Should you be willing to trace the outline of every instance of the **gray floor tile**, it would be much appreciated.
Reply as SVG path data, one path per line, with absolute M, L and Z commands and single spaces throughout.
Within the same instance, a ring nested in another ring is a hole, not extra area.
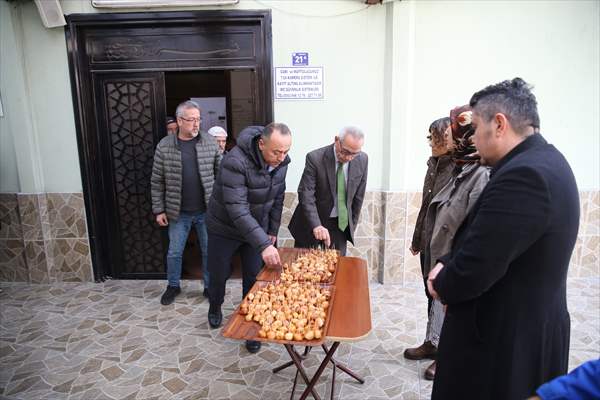
M 206 318 L 209 304 L 202 295 L 202 283 L 197 281 L 183 281 L 181 294 L 171 306 L 160 306 L 159 299 L 165 287 L 164 281 L 108 281 L 100 283 L 36 285 L 0 283 L 0 399 L 71 399 L 75 400 L 112 399 L 247 399 L 288 399 L 295 374 L 293 366 L 274 375 L 271 369 L 290 359 L 282 346 L 266 344 L 257 355 L 247 353 L 243 343 L 223 338 L 218 330 L 208 329 Z M 373 330 L 366 339 L 353 343 L 343 343 L 336 354 L 336 361 L 346 365 L 366 380 L 362 385 L 338 369 L 333 399 L 429 399 L 433 384 L 422 377 L 431 360 L 413 361 L 403 359 L 403 350 L 422 343 L 426 322 L 426 302 L 422 287 L 416 284 L 403 286 L 371 283 Z M 571 369 L 590 359 L 600 357 L 600 284 L 597 278 L 569 280 L 568 299 L 572 322 L 570 364 Z M 234 280 L 228 284 L 223 310 L 226 318 L 232 313 L 241 296 L 241 283 Z M 330 399 L 332 368 L 329 364 L 316 388 L 322 399 Z M 309 375 L 313 374 L 325 353 L 316 347 L 304 362 Z M 296 390 L 297 396 L 306 386 L 300 377 Z

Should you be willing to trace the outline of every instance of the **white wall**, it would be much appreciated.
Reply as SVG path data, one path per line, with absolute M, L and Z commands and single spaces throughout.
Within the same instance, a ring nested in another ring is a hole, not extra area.
M 29 112 L 28 100 L 21 44 L 19 40 L 22 27 L 17 23 L 19 19 L 14 17 L 16 8 L 12 7 L 6 2 L 0 2 L 0 92 L 2 96 L 3 117 L 0 118 L 0 192 L 35 191 L 39 186 L 38 172 L 39 166 L 37 149 L 32 139 L 31 116 Z M 17 146 L 28 150 L 26 151 L 16 151 Z M 21 183 L 19 180 L 21 174 Z
M 542 134 L 566 156 L 574 171 L 580 189 L 598 189 L 600 185 L 600 127 L 599 123 L 600 101 L 600 1 L 422 1 L 415 3 L 414 87 L 411 96 L 414 113 L 412 124 L 407 132 L 407 146 L 414 150 L 407 153 L 404 171 L 406 175 L 405 186 L 392 189 L 417 190 L 421 188 L 428 148 L 424 137 L 431 121 L 448 113 L 451 107 L 468 103 L 471 94 L 489 84 L 519 76 L 535 86 L 534 92 L 538 100 Z M 402 1 L 401 6 L 408 9 L 408 4 Z
M 29 100 L 34 118 L 41 158 L 44 186 L 43 190 L 47 192 L 73 192 L 82 190 L 74 121 L 74 115 L 66 49 L 65 34 L 63 28 L 46 29 L 40 22 L 40 17 L 33 2 L 23 9 L 22 18 L 24 29 L 24 41 L 27 73 L 30 79 Z
M 367 8 L 359 2 L 324 2 L 314 3 L 309 7 L 293 7 L 293 2 L 270 2 L 279 8 L 272 11 L 273 27 L 273 66 L 291 66 L 292 52 L 308 51 L 310 66 L 323 66 L 324 100 L 275 100 L 275 119 L 287 123 L 293 132 L 293 144 L 291 152 L 292 163 L 288 171 L 287 190 L 295 192 L 303 170 L 305 154 L 314 149 L 332 143 L 335 136 L 344 125 L 355 125 L 361 127 L 367 136 L 364 149 L 370 156 L 370 173 L 368 183 L 370 189 L 382 189 L 383 151 L 383 66 L 385 39 L 385 6 Z M 359 10 L 355 13 L 336 17 L 325 18 L 321 16 L 343 14 Z M 293 12 L 302 12 L 315 17 L 305 17 L 289 14 Z
M 5 1 L 0 1 L 2 24 L 0 42 L 2 47 L 1 76 L 0 80 L 5 117 L 1 119 L 2 137 L 9 134 L 13 142 L 13 147 L 18 173 L 9 166 L 5 171 L 4 166 L 10 162 L 10 155 L 5 162 L 4 151 L 10 151 L 8 146 L 2 149 L 2 178 L 1 191 L 41 192 L 74 192 L 82 190 L 78 158 L 64 30 L 60 28 L 47 29 L 42 26 L 38 12 L 33 2 L 10 4 Z M 17 188 L 14 183 L 15 178 L 19 184 Z
M 325 99 L 321 101 L 275 101 L 275 120 L 288 123 L 295 135 L 287 190 L 295 190 L 302 172 L 304 155 L 309 150 L 328 144 L 341 126 L 353 123 L 363 128 L 368 135 L 365 147 L 370 156 L 369 189 L 411 191 L 420 189 L 429 149 L 424 138 L 430 121 L 448 113 L 453 106 L 467 103 L 472 93 L 488 84 L 519 76 L 536 86 L 543 134 L 565 154 L 571 163 L 581 189 L 600 189 L 599 164 L 600 10 L 599 1 L 402 1 L 368 7 L 358 1 L 265 1 L 241 0 L 237 6 L 213 8 L 260 9 L 271 6 L 273 21 L 273 66 L 290 66 L 292 51 L 309 52 L 311 65 L 324 67 Z M 81 191 L 81 184 L 64 32 L 62 28 L 45 29 L 32 2 L 14 6 L 0 0 L 2 16 L 1 92 L 6 116 L 0 120 L 2 151 L 0 191 L 15 190 L 18 181 L 20 191 Z M 64 13 L 97 12 L 87 0 L 61 0 Z M 7 129 L 13 140 L 18 176 L 6 148 L 11 149 Z M 18 18 L 7 12 L 8 7 L 19 7 Z M 15 53 L 18 63 L 7 62 Z
M 14 75 L 15 70 L 4 67 L 4 62 L 0 70 L 0 94 L 2 98 L 2 103 L 4 116 L 0 118 L 0 193 L 20 191 L 17 163 L 14 144 L 11 131 L 8 115 L 10 114 L 7 108 L 7 99 L 16 95 L 16 88 L 10 87 L 9 82 Z M 0 2 L 0 57 L 14 60 L 16 57 L 16 49 L 14 37 L 14 33 L 8 3 Z

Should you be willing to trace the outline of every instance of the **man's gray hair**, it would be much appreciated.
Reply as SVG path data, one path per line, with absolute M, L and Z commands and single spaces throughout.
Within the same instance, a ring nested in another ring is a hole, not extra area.
M 176 117 L 183 117 L 184 110 L 189 109 L 197 109 L 201 113 L 201 109 L 199 105 L 195 102 L 191 100 L 187 100 L 179 104 L 176 109 Z
M 365 136 L 363 131 L 357 127 L 353 126 L 346 126 L 341 129 L 338 135 L 338 137 L 342 142 L 346 135 L 354 136 L 352 137 L 359 139 L 364 139 L 364 135 Z

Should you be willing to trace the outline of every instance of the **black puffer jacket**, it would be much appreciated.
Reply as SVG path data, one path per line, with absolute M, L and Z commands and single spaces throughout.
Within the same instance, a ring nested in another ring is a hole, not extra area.
M 285 179 L 290 159 L 288 155 L 279 166 L 270 172 L 258 148 L 258 140 L 263 130 L 261 126 L 252 126 L 244 129 L 240 134 L 237 140 L 237 146 L 224 156 L 210 199 L 206 220 L 208 230 L 211 233 L 246 242 L 261 251 L 271 244 L 268 235 L 277 236 L 280 224 L 285 190 Z

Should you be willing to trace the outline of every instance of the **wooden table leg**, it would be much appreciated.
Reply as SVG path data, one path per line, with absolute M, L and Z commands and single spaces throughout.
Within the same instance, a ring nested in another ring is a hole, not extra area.
M 336 373 L 336 364 L 332 357 L 331 361 L 333 364 L 332 376 L 331 391 L 330 396 L 330 400 L 333 400 L 334 398 L 335 383 Z
M 309 393 L 313 393 L 314 397 L 314 387 L 324 370 L 326 366 L 330 361 L 341 342 L 334 342 L 332 346 L 326 354 L 326 355 L 313 377 L 307 385 L 308 385 L 304 392 L 303 392 L 299 400 L 305 400 Z
M 292 365 L 294 365 L 293 361 L 289 361 L 277 367 L 272 370 L 273 373 L 277 373 L 282 370 L 287 368 Z M 305 359 L 312 348 L 313 347 L 308 346 L 305 346 L 305 349 L 303 353 L 300 357 L 303 361 Z
M 346 366 L 338 362 L 332 357 L 331 361 L 333 365 L 352 377 L 353 378 L 357 381 L 362 384 L 364 384 L 364 379 L 360 377 Z M 322 347 L 326 354 L 329 351 L 326 345 L 323 344 Z
M 306 399 L 306 398 L 310 392 L 315 400 L 320 400 L 320 396 L 318 394 L 314 389 L 314 382 L 311 386 L 311 381 L 308 377 L 302 365 L 302 359 L 300 355 L 294 350 L 293 345 L 285 344 L 284 346 L 292 359 L 293 363 L 296 367 L 298 372 L 302 377 L 307 385 L 307 387 L 302 396 L 301 399 Z M 325 365 L 329 360 L 326 356 L 326 360 Z M 293 399 L 294 393 L 293 391 L 291 399 Z M 294 388 L 295 391 L 295 385 Z

